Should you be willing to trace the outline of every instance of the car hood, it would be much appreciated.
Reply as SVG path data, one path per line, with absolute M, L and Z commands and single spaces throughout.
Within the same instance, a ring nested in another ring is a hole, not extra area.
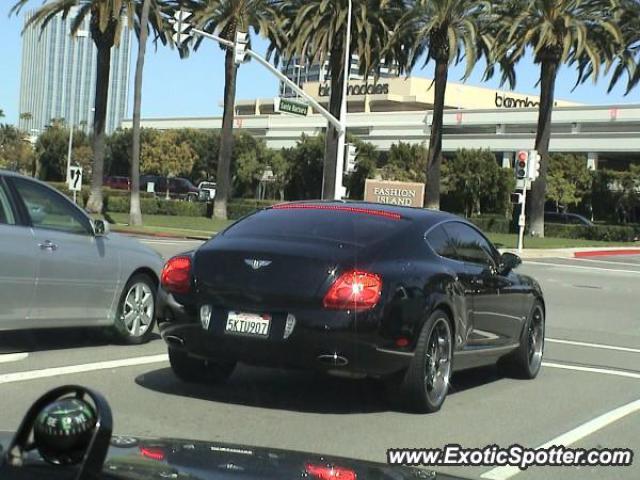
M 422 469 L 390 465 L 340 457 L 325 456 L 303 452 L 211 442 L 162 438 L 153 439 L 124 436 L 113 436 L 103 471 L 118 478 L 135 480 L 172 478 L 177 479 L 210 480 L 234 479 L 241 480 L 310 480 L 328 478 L 322 476 L 322 468 L 342 469 L 343 478 L 355 478 L 359 480 L 411 480 L 428 479 L 461 480 L 461 478 Z M 0 432 L 0 444 L 4 452 L 12 439 L 12 433 Z M 306 473 L 312 471 L 317 474 Z

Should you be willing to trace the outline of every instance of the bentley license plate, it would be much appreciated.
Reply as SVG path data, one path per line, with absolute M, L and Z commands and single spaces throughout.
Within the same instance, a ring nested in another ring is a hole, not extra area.
M 271 315 L 263 314 L 264 315 L 249 313 L 230 311 L 227 320 L 225 329 L 225 333 L 252 336 L 263 337 L 267 337 L 269 333 L 271 319 Z

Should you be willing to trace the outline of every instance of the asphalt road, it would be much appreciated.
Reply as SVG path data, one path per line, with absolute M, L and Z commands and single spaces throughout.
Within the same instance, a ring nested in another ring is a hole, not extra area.
M 635 447 L 636 464 L 626 468 L 606 467 L 540 467 L 514 473 L 485 467 L 450 467 L 438 469 L 470 478 L 561 479 L 615 478 L 640 479 L 640 309 L 640 256 L 611 256 L 588 260 L 549 258 L 525 261 L 519 270 L 537 277 L 545 292 L 548 310 L 544 367 L 536 381 L 522 381 L 500 377 L 493 367 L 455 374 L 450 395 L 441 411 L 433 415 L 416 415 L 393 410 L 376 382 L 337 379 L 314 374 L 239 366 L 228 384 L 221 386 L 184 385 L 176 380 L 167 364 L 164 345 L 159 338 L 144 346 L 128 347 L 111 345 L 92 331 L 53 332 L 3 337 L 2 343 L 26 352 L 0 355 L 0 430 L 15 430 L 28 405 L 45 390 L 64 383 L 84 384 L 105 393 L 114 411 L 116 432 L 145 436 L 170 436 L 283 448 L 354 457 L 385 462 L 387 447 L 441 447 L 450 442 L 477 448 L 493 443 L 505 447 L 516 443 L 533 448 L 555 440 L 576 447 Z M 198 242 L 163 240 L 144 240 L 166 257 L 198 246 Z M 622 417 L 617 419 L 618 408 L 633 402 Z

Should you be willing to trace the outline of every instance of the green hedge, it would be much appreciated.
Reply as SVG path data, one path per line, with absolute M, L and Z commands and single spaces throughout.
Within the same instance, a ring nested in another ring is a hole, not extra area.
M 468 218 L 467 220 L 474 224 L 484 232 L 499 233 L 512 233 L 512 222 L 510 218 L 506 218 L 502 215 L 486 215 L 484 216 Z
M 227 214 L 229 219 L 238 219 L 253 212 L 258 209 L 265 208 L 277 203 L 281 203 L 279 201 L 247 199 L 233 199 L 228 204 Z
M 153 214 L 187 216 L 206 216 L 207 212 L 207 203 L 190 202 L 175 200 L 166 200 L 162 198 L 141 198 L 141 208 L 143 214 Z M 228 205 L 228 219 L 238 219 L 258 209 L 267 207 L 277 202 L 270 201 L 261 201 L 250 199 L 236 199 L 230 201 Z M 105 203 L 105 207 L 106 211 L 128 213 L 130 203 L 128 197 L 120 197 L 116 196 L 106 198 Z
M 578 225 L 545 224 L 545 236 L 554 237 L 603 241 L 613 241 L 617 242 L 636 241 L 640 236 L 640 226 L 636 225 L 629 225 L 625 226 L 617 225 L 596 225 L 591 227 Z
M 205 203 L 188 202 L 177 200 L 167 200 L 159 198 L 141 198 L 141 209 L 143 214 L 173 215 L 176 216 L 188 216 L 197 217 L 206 215 L 207 207 Z M 130 210 L 130 201 L 129 197 L 114 196 L 105 199 L 105 210 L 108 212 L 115 212 L 128 213 Z
M 573 225 L 551 224 L 547 223 L 545 226 L 545 235 L 551 237 L 619 242 L 636 241 L 640 238 L 640 225 L 636 224 L 630 225 L 610 225 L 602 224 L 591 227 L 580 225 Z M 488 215 L 467 219 L 485 232 L 494 233 L 514 233 L 515 229 L 515 223 L 510 219 L 496 215 Z
M 130 192 L 126 190 L 103 188 L 103 197 L 105 202 L 107 202 L 110 197 L 127 198 L 130 196 Z M 46 182 L 50 185 L 71 198 L 73 197 L 73 192 L 69 190 L 67 184 L 64 182 Z M 83 185 L 83 189 L 78 196 L 80 206 L 85 205 L 90 193 L 90 185 Z M 154 198 L 154 194 L 140 191 L 141 198 Z

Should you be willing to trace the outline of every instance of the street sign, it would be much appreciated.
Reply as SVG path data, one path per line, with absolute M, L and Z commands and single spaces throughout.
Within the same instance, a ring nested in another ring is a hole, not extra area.
M 280 97 L 276 97 L 274 100 L 274 112 L 287 113 L 300 116 L 307 116 L 309 112 L 309 107 L 307 104 L 289 99 Z
M 523 194 L 518 192 L 513 192 L 515 193 L 511 193 L 510 199 L 512 204 L 517 205 L 522 204 L 523 198 Z
M 69 190 L 76 192 L 81 191 L 82 183 L 82 168 L 78 166 L 72 166 L 69 168 L 68 181 Z
M 179 10 L 175 12 L 172 23 L 174 32 L 172 36 L 173 41 L 179 46 L 186 42 L 190 38 L 192 34 L 191 30 L 193 26 L 186 21 L 192 16 L 192 13 L 185 10 Z
M 149 193 L 155 193 L 155 183 L 153 182 L 148 182 L 146 185 L 146 191 Z

